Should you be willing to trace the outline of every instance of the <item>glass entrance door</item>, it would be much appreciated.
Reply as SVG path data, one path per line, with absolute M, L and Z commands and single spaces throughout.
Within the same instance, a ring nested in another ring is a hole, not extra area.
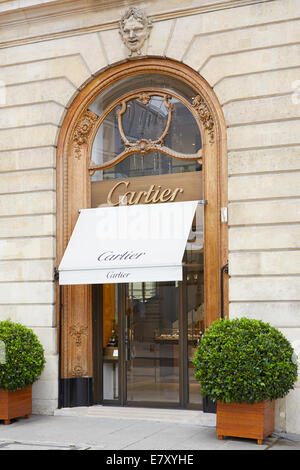
M 94 310 L 94 391 L 95 403 L 129 405 L 202 408 L 202 400 L 200 386 L 195 380 L 192 362 L 195 351 L 204 329 L 203 288 L 203 267 L 200 256 L 197 265 L 187 265 L 184 269 L 184 277 L 182 282 L 171 282 L 157 283 L 153 282 L 98 286 L 93 286 Z
M 180 332 L 179 323 L 179 290 L 178 283 L 172 282 L 157 283 L 152 282 L 128 284 L 126 290 L 125 350 L 126 402 L 162 403 L 179 404 L 180 399 L 179 386 L 179 359 L 180 355 L 179 350 Z
M 183 281 L 145 282 L 126 284 L 113 284 L 97 285 L 93 286 L 95 336 L 94 345 L 95 384 L 94 391 L 98 403 L 113 403 L 123 405 L 160 406 L 190 408 L 202 408 L 201 388 L 194 378 L 193 357 L 204 330 L 204 257 L 203 234 L 203 207 L 199 207 L 197 219 L 192 228 L 183 259 Z

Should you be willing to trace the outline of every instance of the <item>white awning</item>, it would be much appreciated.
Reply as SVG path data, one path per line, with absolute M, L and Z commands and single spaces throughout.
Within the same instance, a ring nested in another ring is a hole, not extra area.
M 59 283 L 63 285 L 78 284 L 94 284 L 157 281 L 171 281 L 182 280 L 182 259 L 198 201 L 186 201 L 188 202 L 167 203 L 131 206 L 105 207 L 81 210 L 73 232 L 59 267 Z

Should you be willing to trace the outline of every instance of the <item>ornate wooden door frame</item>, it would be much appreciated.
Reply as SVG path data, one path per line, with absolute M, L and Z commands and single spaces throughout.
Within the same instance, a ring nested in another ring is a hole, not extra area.
M 178 79 L 189 85 L 195 92 L 193 104 L 200 125 L 203 143 L 204 197 L 209 202 L 205 207 L 205 241 L 206 245 L 204 262 L 205 282 L 205 305 L 206 325 L 210 324 L 220 316 L 220 269 L 227 261 L 227 223 L 221 223 L 220 208 L 227 207 L 227 156 L 226 127 L 221 107 L 212 89 L 198 73 L 182 63 L 165 59 L 137 59 L 107 69 L 91 80 L 79 93 L 69 107 L 59 135 L 57 151 L 57 266 L 58 266 L 78 217 L 78 210 L 90 207 L 90 177 L 88 169 L 91 148 L 97 117 L 87 109 L 99 94 L 120 80 L 141 73 L 164 74 Z M 61 324 L 57 323 L 61 331 L 61 341 L 60 348 L 62 381 L 68 383 L 66 393 L 74 393 L 70 389 L 70 382 L 84 382 L 83 387 L 90 387 L 93 372 L 92 357 L 92 305 L 91 286 L 63 286 L 61 300 L 57 286 L 57 305 L 62 304 Z M 228 298 L 227 293 L 227 281 L 225 281 L 224 288 L 225 315 L 227 311 Z M 75 398 L 75 405 L 90 404 L 86 398 Z M 61 406 L 71 406 L 68 399 L 64 399 Z

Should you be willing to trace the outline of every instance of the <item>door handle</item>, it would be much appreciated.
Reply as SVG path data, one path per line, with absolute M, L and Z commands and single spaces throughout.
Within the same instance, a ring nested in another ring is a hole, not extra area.
M 127 347 L 128 343 L 128 332 L 129 331 L 125 330 L 124 339 L 124 343 Z
M 220 285 L 220 289 L 221 305 L 221 309 L 220 318 L 223 319 L 224 317 L 224 273 L 229 274 L 228 263 L 221 268 L 221 272 L 220 279 L 221 277 Z

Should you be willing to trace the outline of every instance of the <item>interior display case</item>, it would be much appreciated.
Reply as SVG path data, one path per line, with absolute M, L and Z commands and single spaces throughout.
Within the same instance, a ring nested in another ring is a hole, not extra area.
M 156 330 L 155 329 L 155 334 L 154 341 L 159 343 L 168 342 L 175 344 L 179 344 L 179 330 L 175 328 L 168 328 L 170 329 Z M 203 333 L 200 329 L 188 329 L 188 344 L 192 345 L 196 347 L 198 343 L 201 339 L 201 337 Z
M 118 350 L 118 339 L 115 322 L 113 322 L 113 327 L 111 333 L 111 335 L 107 344 L 104 348 L 103 354 L 104 356 L 104 360 L 118 360 L 118 355 L 119 357 Z

